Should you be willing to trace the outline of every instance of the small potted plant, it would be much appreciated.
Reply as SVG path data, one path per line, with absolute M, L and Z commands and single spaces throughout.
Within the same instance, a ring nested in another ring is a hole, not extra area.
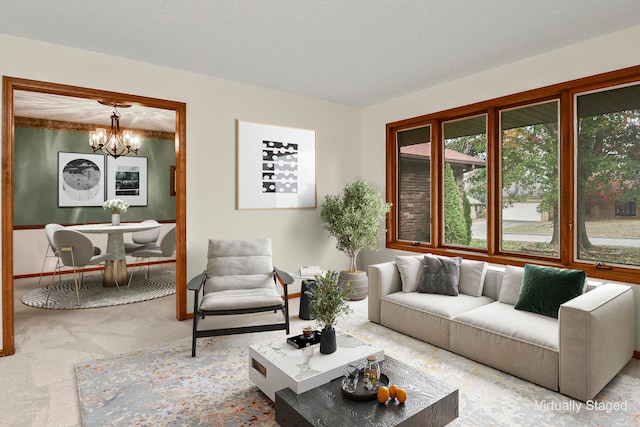
M 339 317 L 348 314 L 352 312 L 347 300 L 354 292 L 349 282 L 344 283 L 340 287 L 338 284 L 338 273 L 334 271 L 328 271 L 323 275 L 317 275 L 315 278 L 316 284 L 307 293 L 310 297 L 310 301 L 309 306 L 311 317 L 315 319 L 318 324 L 321 328 L 320 345 L 320 352 L 324 354 L 329 354 L 335 352 L 337 348 L 334 325 Z
M 111 210 L 112 214 L 112 225 L 116 226 L 120 224 L 120 214 L 126 212 L 129 206 L 129 204 L 120 199 L 113 199 L 106 201 L 103 205 L 104 210 Z
M 345 186 L 341 195 L 327 195 L 321 207 L 321 212 L 320 216 L 324 227 L 337 241 L 336 245 L 337 249 L 344 252 L 350 259 L 350 265 L 349 270 L 340 272 L 339 283 L 350 282 L 355 291 L 352 299 L 362 299 L 366 297 L 368 292 L 368 280 L 365 272 L 358 269 L 356 263 L 358 253 L 362 250 L 368 248 L 376 251 L 379 238 L 386 230 L 384 226 L 385 215 L 389 212 L 391 204 L 384 202 L 380 193 L 362 180 L 357 180 Z

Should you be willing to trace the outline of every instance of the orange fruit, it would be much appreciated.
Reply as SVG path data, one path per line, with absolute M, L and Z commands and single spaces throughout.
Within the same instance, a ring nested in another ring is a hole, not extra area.
M 403 403 L 405 402 L 407 398 L 407 394 L 406 390 L 402 388 L 398 388 L 396 392 L 396 396 L 397 400 L 401 403 Z
M 389 398 L 389 389 L 385 386 L 380 386 L 377 393 L 377 397 L 379 402 L 382 403 L 386 403 Z
M 397 394 L 398 386 L 394 384 L 392 384 L 389 388 L 389 392 L 390 398 L 395 399 Z

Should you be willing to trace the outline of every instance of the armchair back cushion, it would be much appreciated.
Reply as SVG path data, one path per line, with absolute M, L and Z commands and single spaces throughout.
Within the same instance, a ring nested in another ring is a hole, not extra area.
M 207 277 L 204 293 L 230 290 L 268 288 L 274 288 L 271 243 L 271 239 L 233 240 L 218 240 L 210 239 L 208 248 Z

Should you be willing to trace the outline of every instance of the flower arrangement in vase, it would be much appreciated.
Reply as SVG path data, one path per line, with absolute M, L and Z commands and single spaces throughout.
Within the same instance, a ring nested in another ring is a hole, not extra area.
M 120 199 L 113 199 L 106 201 L 103 205 L 104 210 L 111 210 L 112 214 L 112 225 L 116 226 L 120 224 L 120 214 L 126 212 L 129 206 L 129 204 Z

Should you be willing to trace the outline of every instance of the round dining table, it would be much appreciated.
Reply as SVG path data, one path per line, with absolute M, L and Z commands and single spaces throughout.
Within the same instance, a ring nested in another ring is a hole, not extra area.
M 128 275 L 124 239 L 124 233 L 129 233 L 159 228 L 162 224 L 146 223 L 123 223 L 119 225 L 113 225 L 110 223 L 103 223 L 99 224 L 90 224 L 71 226 L 66 228 L 88 234 L 108 234 L 107 245 L 107 252 L 114 255 L 114 261 L 107 261 L 113 268 L 106 268 L 104 272 L 103 281 L 103 286 L 108 287 L 119 286 L 117 285 L 128 284 Z

